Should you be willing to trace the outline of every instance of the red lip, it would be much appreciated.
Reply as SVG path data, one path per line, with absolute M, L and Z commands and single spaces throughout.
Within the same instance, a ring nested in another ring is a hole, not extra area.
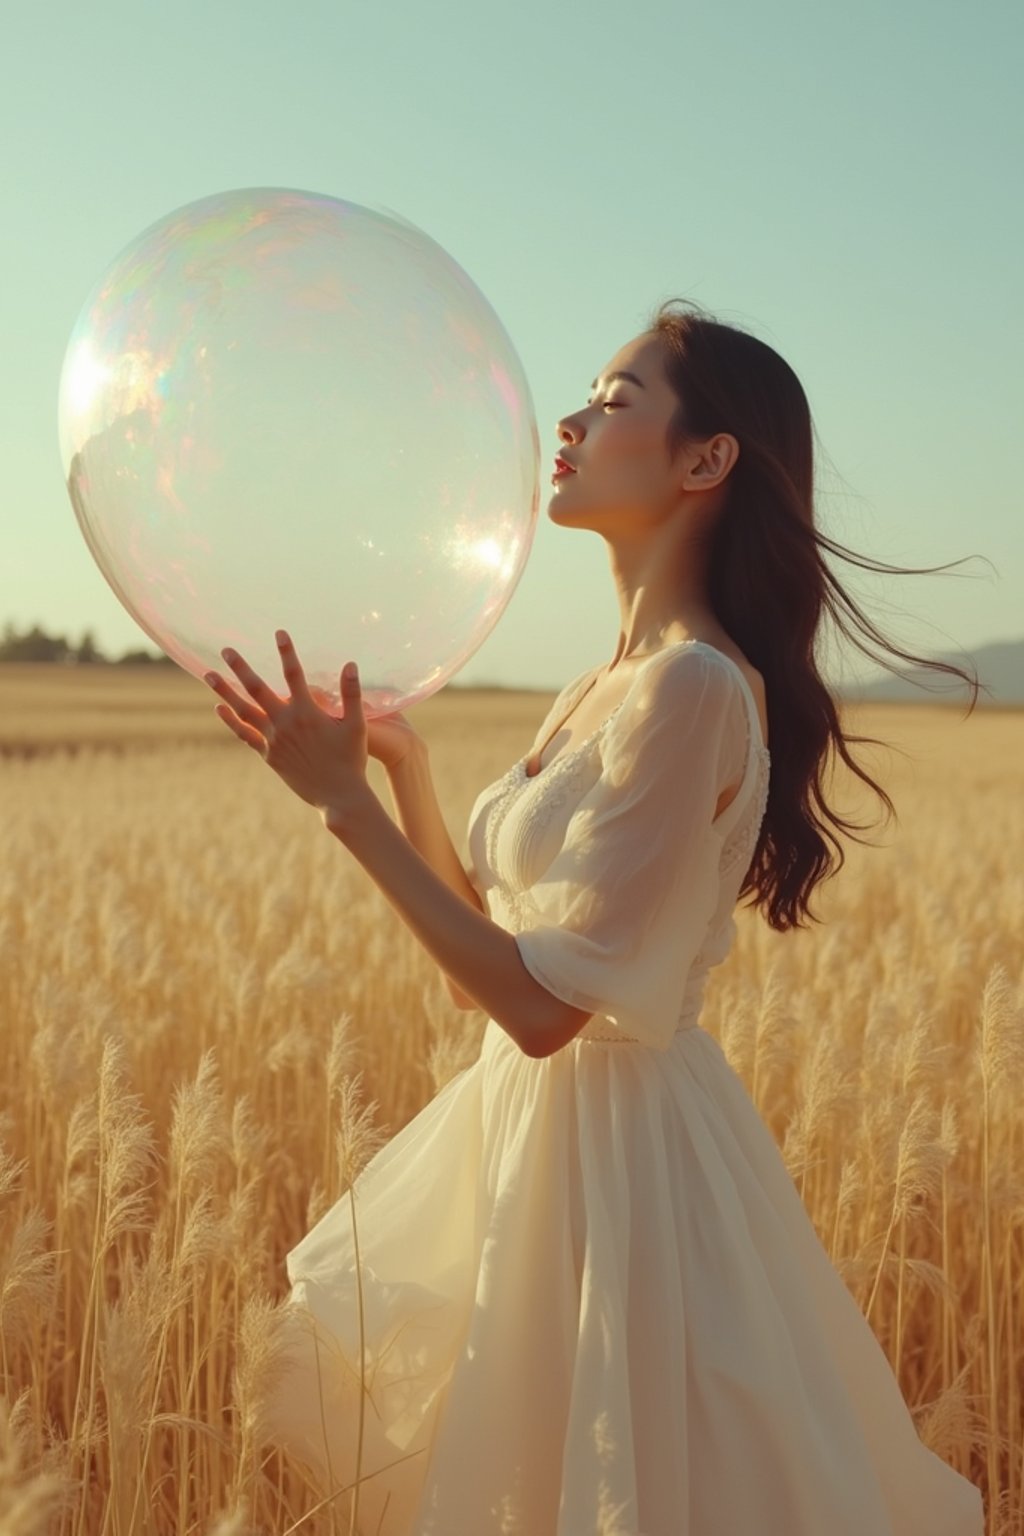
M 555 473 L 562 471 L 567 471 L 571 473 L 576 473 L 575 466 L 570 464 L 560 456 L 556 456 L 554 463 L 555 467 Z

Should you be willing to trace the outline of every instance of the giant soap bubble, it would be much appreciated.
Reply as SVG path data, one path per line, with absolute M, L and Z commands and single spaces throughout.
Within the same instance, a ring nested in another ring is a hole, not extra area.
M 478 648 L 507 606 L 525 564 L 537 518 L 539 445 L 529 386 L 512 343 L 490 304 L 458 264 L 423 231 L 395 214 L 296 189 L 233 190 L 186 205 L 150 226 L 116 258 L 85 302 L 69 342 L 60 380 L 60 448 L 71 501 L 89 547 L 112 589 L 143 630 L 188 672 L 225 671 L 220 648 L 232 644 L 282 695 L 286 692 L 273 630 L 287 629 L 323 706 L 340 715 L 339 672 L 345 659 L 358 661 L 368 717 L 402 708 L 442 686 Z

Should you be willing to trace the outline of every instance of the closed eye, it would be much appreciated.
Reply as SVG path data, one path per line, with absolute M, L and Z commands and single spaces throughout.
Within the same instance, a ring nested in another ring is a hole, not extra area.
M 620 406 L 625 406 L 626 402 L 616 401 L 605 401 L 603 404 L 603 408 L 612 408 Z M 595 402 L 587 401 L 588 407 Z

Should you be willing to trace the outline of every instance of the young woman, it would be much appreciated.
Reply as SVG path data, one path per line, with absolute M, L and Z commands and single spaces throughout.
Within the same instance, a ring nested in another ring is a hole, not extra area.
M 457 1003 L 488 1013 L 481 1054 L 365 1165 L 355 1182 L 356 1232 L 347 1193 L 288 1256 L 295 1326 L 272 1435 L 313 1469 L 326 1494 L 360 1479 L 357 1530 L 394 1536 L 982 1536 L 981 1493 L 922 1444 L 883 1351 L 819 1240 L 773 1138 L 715 1039 L 698 1023 L 707 973 L 730 952 L 736 901 L 748 893 L 774 929 L 798 927 L 814 885 L 833 872 L 825 822 L 850 830 L 821 797 L 822 772 L 830 749 L 893 806 L 848 754 L 834 702 L 817 671 L 814 643 L 826 608 L 880 639 L 824 565 L 813 513 L 811 416 L 798 378 L 772 349 L 751 336 L 670 302 L 607 365 L 585 406 L 559 422 L 560 462 L 548 513 L 562 527 L 595 530 L 608 543 L 621 623 L 612 660 L 570 681 L 552 705 L 530 752 L 476 798 L 468 829 L 471 869 L 464 869 L 439 815 L 423 742 L 401 718 L 364 722 L 357 682 L 343 680 L 345 720 L 332 720 L 312 702 L 290 640 L 281 641 L 290 699 L 281 700 L 238 658 L 228 658 L 249 696 L 215 685 L 233 707 L 223 717 L 324 818 L 443 969 Z M 364 779 L 368 751 L 387 765 L 401 828 L 389 818 Z

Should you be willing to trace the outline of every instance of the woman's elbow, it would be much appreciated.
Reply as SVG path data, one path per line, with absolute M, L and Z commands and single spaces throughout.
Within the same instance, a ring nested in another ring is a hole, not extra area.
M 539 984 L 535 983 L 541 996 L 530 1018 L 529 1027 L 519 1043 L 525 1054 L 534 1059 L 545 1059 L 565 1047 L 579 1034 L 594 1015 L 567 1004 Z

